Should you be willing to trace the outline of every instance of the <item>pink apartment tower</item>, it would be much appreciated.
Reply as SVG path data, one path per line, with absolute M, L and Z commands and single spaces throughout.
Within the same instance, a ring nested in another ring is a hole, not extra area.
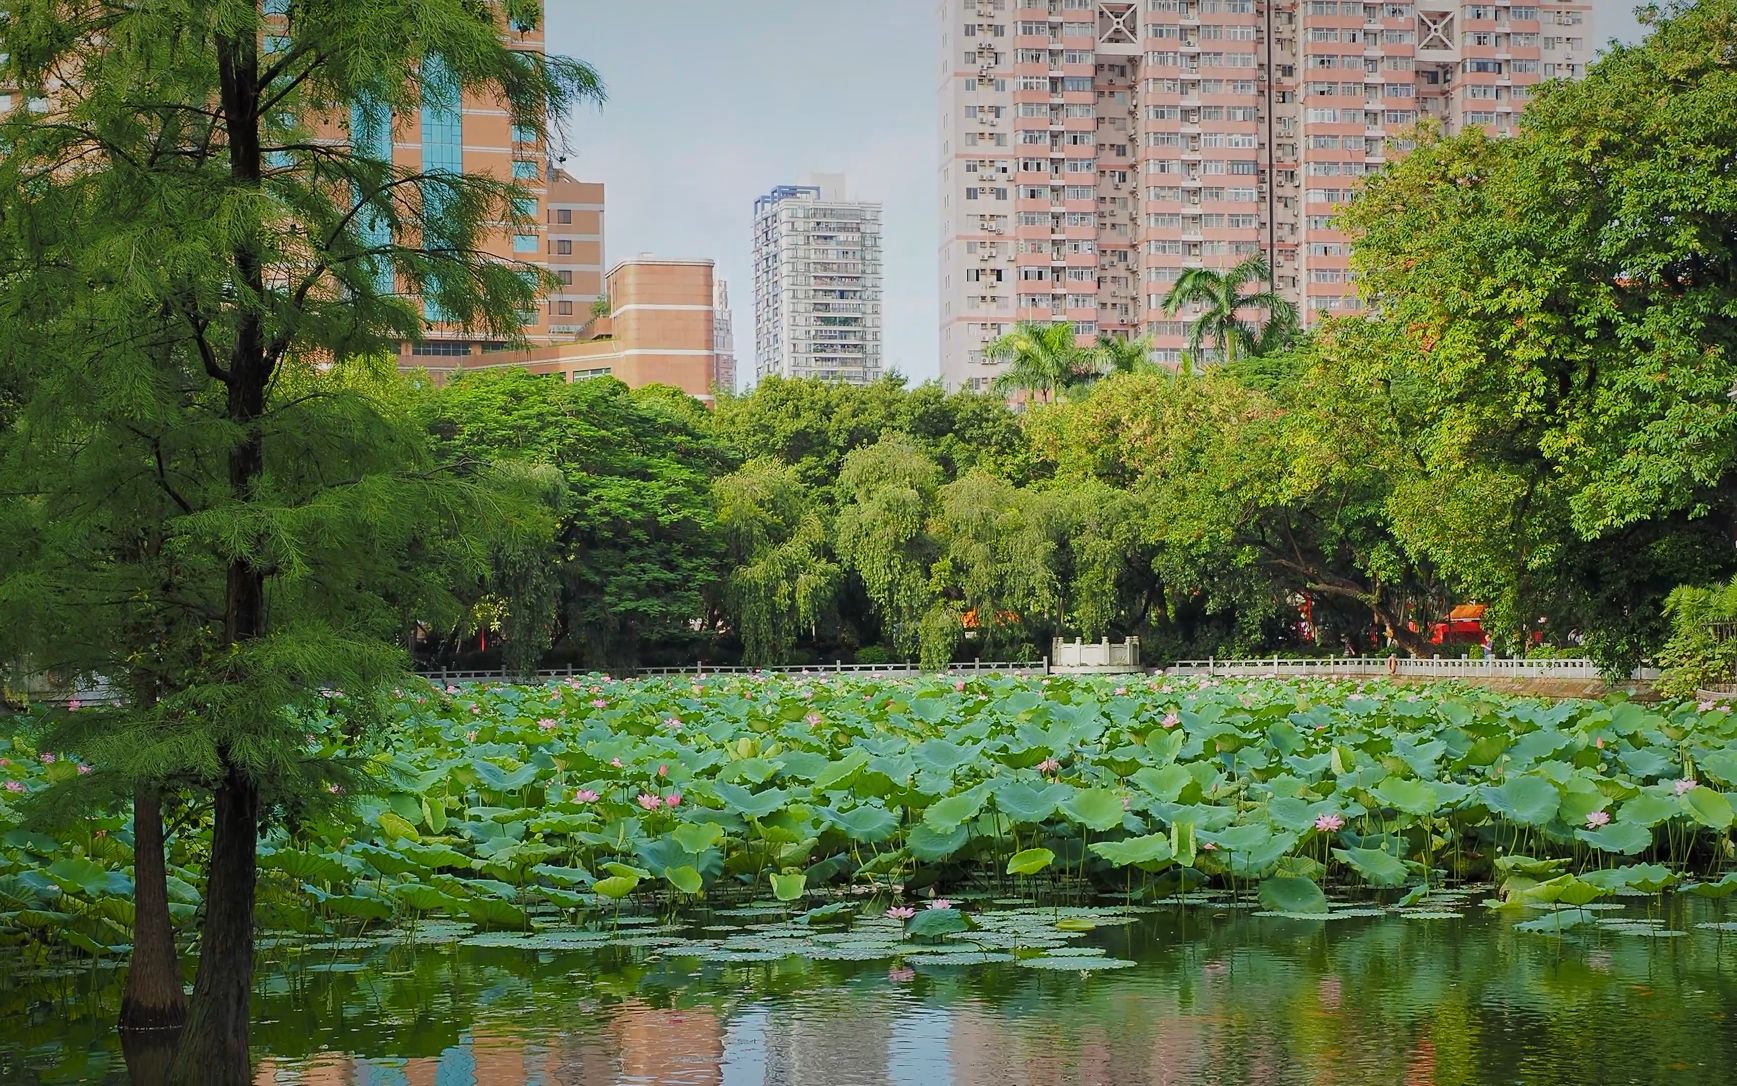
M 1593 52 L 1587 0 L 941 0 L 941 376 L 948 388 L 985 389 L 1001 367 L 983 360 L 983 347 L 1019 321 L 1071 321 L 1082 344 L 1102 333 L 1151 337 L 1157 363 L 1179 362 L 1193 313 L 1164 314 L 1162 299 L 1185 267 L 1227 267 L 1257 253 L 1268 254 L 1275 288 L 1298 304 L 1306 321 L 1358 309 L 1344 234 L 1334 228 L 1334 211 L 1352 197 L 1363 176 L 1405 149 L 1419 122 L 1431 118 L 1450 133 L 1472 126 L 1509 134 L 1538 83 L 1582 76 Z

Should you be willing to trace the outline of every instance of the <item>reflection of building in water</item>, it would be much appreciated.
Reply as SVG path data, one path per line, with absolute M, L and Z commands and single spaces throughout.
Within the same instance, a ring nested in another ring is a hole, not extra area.
M 1038 1017 L 1024 1017 L 965 1004 L 951 1011 L 951 1082 L 956 1086 L 1061 1086 L 1091 1083 L 1173 1086 L 1203 1081 L 1208 1060 L 1202 1048 L 1208 1033 L 1199 1022 L 1179 1013 L 1173 999 L 1144 997 L 1131 992 L 1117 992 L 1074 1019 L 1062 1021 Z
M 610 1026 L 619 1047 L 621 1077 L 629 1082 L 680 1083 L 689 1086 L 718 1086 L 724 1050 L 722 1024 L 717 1016 L 704 1008 L 683 1010 L 657 1009 L 630 1001 L 618 1010 Z
M 591 1033 L 552 1037 L 545 1042 L 528 1043 L 520 1038 L 479 1029 L 437 1056 L 408 1058 L 327 1056 L 300 1067 L 273 1060 L 260 1061 L 253 1086 L 596 1086 L 616 1081 L 621 1060 L 612 1036 Z M 683 1077 L 680 1081 L 706 1084 L 712 1079 Z
M 793 1008 L 786 1004 L 773 1009 L 765 1033 L 765 1076 L 760 1086 L 883 1086 L 889 1081 L 888 1061 L 893 1019 L 891 1012 L 854 999 L 816 997 L 824 1003 Z

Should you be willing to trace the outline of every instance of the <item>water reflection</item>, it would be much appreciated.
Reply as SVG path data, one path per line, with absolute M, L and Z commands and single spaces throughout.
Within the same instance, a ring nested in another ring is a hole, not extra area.
M 1115 972 L 1044 972 L 1003 964 L 962 967 L 806 960 L 718 964 L 691 957 L 652 960 L 642 951 L 510 951 L 447 945 L 302 952 L 277 947 L 261 980 L 256 1039 L 259 1086 L 622 1086 L 627 1084 L 905 1086 L 1072 1086 L 1091 1083 L 1169 1086 L 1420 1086 L 1513 1082 L 1706 1083 L 1737 1081 L 1737 1035 L 1727 1018 L 1737 996 L 1737 936 L 1693 927 L 1715 917 L 1707 902 L 1641 903 L 1630 907 L 1689 935 L 1657 938 L 1597 931 L 1559 939 L 1512 931 L 1510 920 L 1476 912 L 1455 920 L 1372 918 L 1321 923 L 1249 917 L 1240 913 L 1157 915 L 1082 941 L 1140 964 Z M 23 1027 L 0 1038 L 0 1082 L 125 1082 L 119 1050 L 106 1028 L 118 978 L 106 973 L 0 988 L 0 1010 Z

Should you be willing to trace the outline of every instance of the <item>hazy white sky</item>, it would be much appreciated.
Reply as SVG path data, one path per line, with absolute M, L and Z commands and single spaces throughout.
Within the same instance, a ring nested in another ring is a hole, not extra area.
M 934 0 L 547 0 L 549 50 L 585 59 L 601 70 L 611 98 L 601 111 L 583 110 L 571 123 L 568 171 L 607 184 L 605 259 L 610 263 L 646 252 L 664 258 L 712 258 L 731 286 L 740 374 L 745 385 L 754 373 L 751 228 L 753 199 L 779 184 L 805 182 L 812 172 L 847 173 L 855 198 L 882 201 L 886 207 L 885 348 L 887 365 L 918 381 L 936 376 L 938 363 L 938 43 Z M 1596 0 L 1595 35 L 1633 40 L 1639 32 L 1630 0 Z

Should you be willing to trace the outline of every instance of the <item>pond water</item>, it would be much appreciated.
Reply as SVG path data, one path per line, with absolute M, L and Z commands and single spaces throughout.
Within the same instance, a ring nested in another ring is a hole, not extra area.
M 1057 912 L 1029 909 L 999 931 L 1030 930 L 1048 947 L 1043 968 L 998 959 L 1016 939 L 985 937 L 976 949 L 884 958 L 850 932 L 809 934 L 808 953 L 789 955 L 791 932 L 743 914 L 676 931 L 664 924 L 618 929 L 632 945 L 585 946 L 608 935 L 537 939 L 530 948 L 464 944 L 459 931 L 435 926 L 414 945 L 399 941 L 346 946 L 271 941 L 263 951 L 255 1008 L 256 1083 L 322 1086 L 606 1086 L 611 1084 L 1072 1086 L 1076 1084 L 1276 1086 L 1443 1086 L 1474 1083 L 1721 1083 L 1737 1081 L 1737 930 L 1716 902 L 1634 897 L 1560 937 L 1514 930 L 1515 917 L 1484 912 L 1475 895 L 1430 910 L 1307 921 L 1259 915 L 1223 903 L 1106 915 L 1095 931 L 1053 934 Z M 118 970 L 28 978 L 17 961 L 0 963 L 0 1082 L 129 1082 L 128 1071 L 111 1030 Z M 1131 961 L 1118 969 L 1072 969 L 1067 957 Z M 987 915 L 997 905 L 965 903 Z

